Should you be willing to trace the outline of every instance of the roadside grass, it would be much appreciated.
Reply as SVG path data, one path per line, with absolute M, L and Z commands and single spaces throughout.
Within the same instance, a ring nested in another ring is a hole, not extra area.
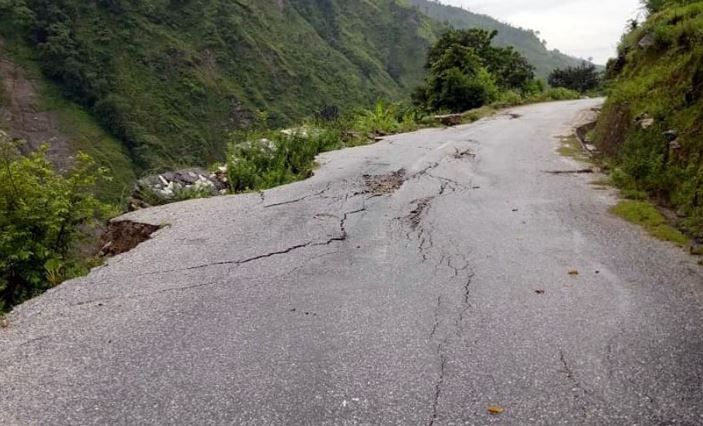
M 620 191 L 620 196 L 625 199 L 610 209 L 610 212 L 631 223 L 641 226 L 652 236 L 661 240 L 671 242 L 683 248 L 691 239 L 671 224 L 649 199 L 648 193 L 629 187 L 625 187 L 618 184 L 618 177 L 612 174 L 589 182 L 597 189 L 605 189 L 609 187 L 618 187 Z M 577 137 L 573 135 L 560 138 L 561 145 L 557 150 L 561 155 L 575 159 L 579 161 L 594 162 L 593 158 L 586 153 Z
M 667 220 L 657 209 L 651 202 L 639 200 L 625 200 L 620 202 L 609 210 L 614 214 L 626 220 L 631 223 L 636 224 L 642 227 L 651 235 L 661 240 L 671 242 L 681 247 L 685 246 L 689 242 L 689 238 L 681 232 L 669 224 Z
M 575 135 L 561 137 L 560 141 L 560 145 L 557 150 L 559 154 L 563 156 L 572 158 L 576 160 L 585 162 L 590 161 L 590 157 L 586 153 Z
M 491 116 L 495 114 L 499 111 L 500 107 L 493 105 L 488 105 L 468 111 L 464 113 L 461 120 L 462 124 L 469 124 Z M 505 107 L 514 106 L 516 105 L 505 105 Z
M 603 107 L 593 140 L 612 171 L 613 181 L 618 188 L 630 191 L 630 195 L 637 196 L 644 192 L 658 204 L 674 210 L 685 233 L 699 239 L 703 238 L 703 142 L 701 120 L 703 113 L 703 31 L 703 4 L 699 1 L 660 1 L 661 9 L 636 26 L 624 36 L 618 49 L 618 57 L 609 66 L 608 98 Z M 646 48 L 640 45 L 645 36 L 652 40 L 652 44 Z

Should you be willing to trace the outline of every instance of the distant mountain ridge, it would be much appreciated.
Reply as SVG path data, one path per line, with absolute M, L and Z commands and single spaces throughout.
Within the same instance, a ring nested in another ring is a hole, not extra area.
M 486 15 L 474 13 L 464 9 L 430 0 L 401 0 L 406 3 L 417 8 L 422 13 L 437 21 L 458 29 L 479 28 L 489 30 L 497 30 L 498 34 L 495 40 L 496 44 L 502 46 L 512 46 L 519 52 L 525 56 L 536 69 L 536 73 L 539 77 L 546 78 L 552 70 L 580 64 L 582 60 L 562 53 L 557 50 L 549 50 L 540 40 L 537 34 L 533 31 L 515 27 L 501 22 L 496 19 Z

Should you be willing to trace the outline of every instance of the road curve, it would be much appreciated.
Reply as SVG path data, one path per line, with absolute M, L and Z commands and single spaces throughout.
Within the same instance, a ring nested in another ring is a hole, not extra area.
M 256 194 L 191 201 L 133 213 L 126 219 L 167 226 L 132 252 L 113 259 L 83 279 L 71 281 L 17 308 L 9 317 L 10 327 L 0 330 L 0 424 L 479 424 L 703 424 L 703 275 L 700 267 L 679 249 L 653 239 L 607 212 L 616 197 L 591 185 L 592 176 L 546 172 L 577 170 L 579 165 L 556 154 L 559 135 L 567 134 L 580 112 L 599 104 L 598 99 L 526 106 L 470 125 L 394 136 L 374 145 L 324 154 L 316 176 L 306 181 Z M 502 415 L 487 412 L 490 406 L 503 407 Z

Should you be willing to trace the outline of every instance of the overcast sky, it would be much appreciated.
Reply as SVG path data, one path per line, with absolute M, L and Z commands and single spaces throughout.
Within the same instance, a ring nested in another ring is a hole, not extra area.
M 625 29 L 628 20 L 637 17 L 641 10 L 639 0 L 441 0 L 441 3 L 464 7 L 472 11 L 486 14 L 508 23 L 541 32 L 541 38 L 546 39 L 550 49 L 556 48 L 568 54 L 584 58 L 593 57 L 595 63 L 604 64 L 608 58 L 613 56 L 618 42 Z

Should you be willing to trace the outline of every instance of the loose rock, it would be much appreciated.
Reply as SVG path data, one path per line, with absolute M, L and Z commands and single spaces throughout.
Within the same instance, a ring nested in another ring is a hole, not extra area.
M 173 201 L 219 195 L 226 193 L 228 188 L 227 167 L 221 167 L 214 174 L 199 168 L 192 168 L 150 176 L 140 179 L 135 186 L 129 205 L 130 210 L 134 210 L 168 203 Z

